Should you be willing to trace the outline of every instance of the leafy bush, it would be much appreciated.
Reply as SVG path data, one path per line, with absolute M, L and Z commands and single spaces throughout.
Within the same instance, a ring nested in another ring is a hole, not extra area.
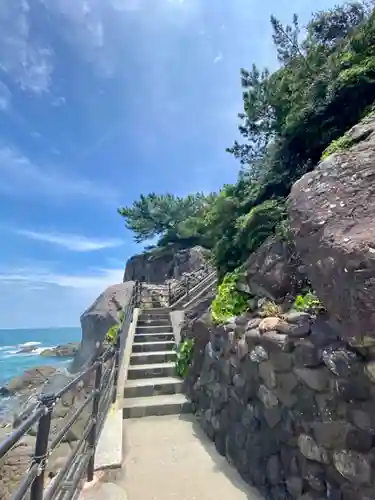
M 106 334 L 105 338 L 105 342 L 109 344 L 114 345 L 116 344 L 118 335 L 120 330 L 120 325 L 116 324 L 109 328 L 109 329 Z
M 176 350 L 177 354 L 176 359 L 176 371 L 179 376 L 183 378 L 187 376 L 190 365 L 191 367 L 194 345 L 194 339 L 187 339 L 180 344 Z
M 304 295 L 297 295 L 293 308 L 298 311 L 305 312 L 316 315 L 321 312 L 325 310 L 325 309 L 322 303 L 315 293 L 316 292 L 309 292 Z
M 239 315 L 247 309 L 248 299 L 246 295 L 236 289 L 236 284 L 238 277 L 237 272 L 227 273 L 222 282 L 218 287 L 216 296 L 211 305 L 211 311 L 213 320 L 217 323 L 223 323 L 231 317 Z
M 267 317 L 277 317 L 281 316 L 283 311 L 282 310 L 281 306 L 276 304 L 272 301 L 269 300 L 264 303 L 262 310 Z

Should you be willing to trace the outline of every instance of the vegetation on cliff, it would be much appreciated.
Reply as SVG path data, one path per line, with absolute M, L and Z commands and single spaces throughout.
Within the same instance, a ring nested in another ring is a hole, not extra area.
M 241 166 L 237 182 L 232 185 L 226 185 L 216 194 L 205 195 L 200 193 L 181 198 L 168 194 L 143 196 L 129 208 L 123 208 L 118 211 L 125 218 L 126 226 L 134 231 L 136 240 L 143 241 L 158 235 L 158 247 L 174 243 L 187 246 L 198 244 L 211 250 L 213 260 L 221 278 L 238 267 L 271 234 L 283 228 L 286 215 L 284 203 L 294 182 L 317 165 L 323 155 L 335 150 L 337 139 L 369 112 L 375 100 L 375 6 L 367 2 L 350 2 L 329 10 L 315 13 L 303 32 L 295 15 L 290 26 L 284 26 L 272 15 L 273 40 L 280 65 L 276 71 L 261 70 L 254 65 L 250 70 L 241 69 L 244 109 L 238 116 L 240 120 L 239 129 L 244 142 L 236 142 L 227 151 L 237 157 Z

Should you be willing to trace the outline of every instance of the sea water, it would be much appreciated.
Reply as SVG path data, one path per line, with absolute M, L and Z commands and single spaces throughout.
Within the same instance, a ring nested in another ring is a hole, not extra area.
M 30 329 L 0 329 L 0 386 L 3 385 L 12 378 L 16 376 L 22 375 L 24 371 L 30 368 L 42 365 L 59 366 L 63 367 L 68 365 L 70 361 L 65 358 L 48 357 L 40 356 L 40 354 L 44 349 L 71 342 L 79 342 L 81 339 L 81 331 L 80 327 L 68 327 L 66 328 Z M 20 352 L 25 348 L 31 346 L 34 348 L 32 352 Z

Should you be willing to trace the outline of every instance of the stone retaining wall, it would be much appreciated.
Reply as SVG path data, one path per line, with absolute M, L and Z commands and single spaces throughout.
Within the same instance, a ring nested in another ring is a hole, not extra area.
M 267 499 L 278 500 L 290 499 L 313 500 L 323 499 L 340 500 L 369 500 L 375 498 L 375 360 L 375 346 L 351 345 L 340 341 L 324 320 L 313 322 L 309 315 L 304 313 L 288 313 L 283 318 L 240 317 L 232 324 L 220 327 L 206 327 L 206 341 L 203 322 L 195 330 L 200 339 L 196 346 L 193 365 L 185 382 L 186 390 L 193 401 L 202 426 L 215 444 L 219 452 L 228 458 L 250 484 L 257 486 Z

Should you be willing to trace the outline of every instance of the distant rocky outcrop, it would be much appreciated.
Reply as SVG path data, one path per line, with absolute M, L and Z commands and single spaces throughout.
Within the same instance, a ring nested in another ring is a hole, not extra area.
M 78 351 L 80 346 L 80 342 L 71 342 L 71 343 L 55 346 L 57 347 L 48 348 L 42 351 L 40 355 L 44 357 L 50 357 L 67 358 L 74 357 Z
M 293 187 L 289 201 L 289 214 L 298 252 L 306 268 L 313 287 L 339 328 L 341 335 L 348 337 L 375 336 L 375 132 L 375 116 L 353 127 L 347 135 L 346 145 L 351 147 L 334 154 L 322 161 L 316 169 L 302 177 Z
M 149 283 L 162 284 L 171 279 L 180 279 L 184 273 L 190 273 L 198 270 L 207 264 L 206 259 L 207 251 L 201 247 L 197 246 L 187 249 L 181 249 L 175 246 L 170 246 L 165 248 L 157 248 L 152 251 L 133 256 L 127 262 L 124 275 L 124 282 L 137 280 Z
M 94 355 L 97 341 L 103 342 L 108 329 L 114 325 L 119 323 L 120 314 L 126 305 L 130 302 L 134 287 L 134 282 L 130 281 L 128 282 L 114 285 L 107 288 L 81 316 L 82 339 L 80 347 L 71 366 L 71 371 L 76 372 Z

